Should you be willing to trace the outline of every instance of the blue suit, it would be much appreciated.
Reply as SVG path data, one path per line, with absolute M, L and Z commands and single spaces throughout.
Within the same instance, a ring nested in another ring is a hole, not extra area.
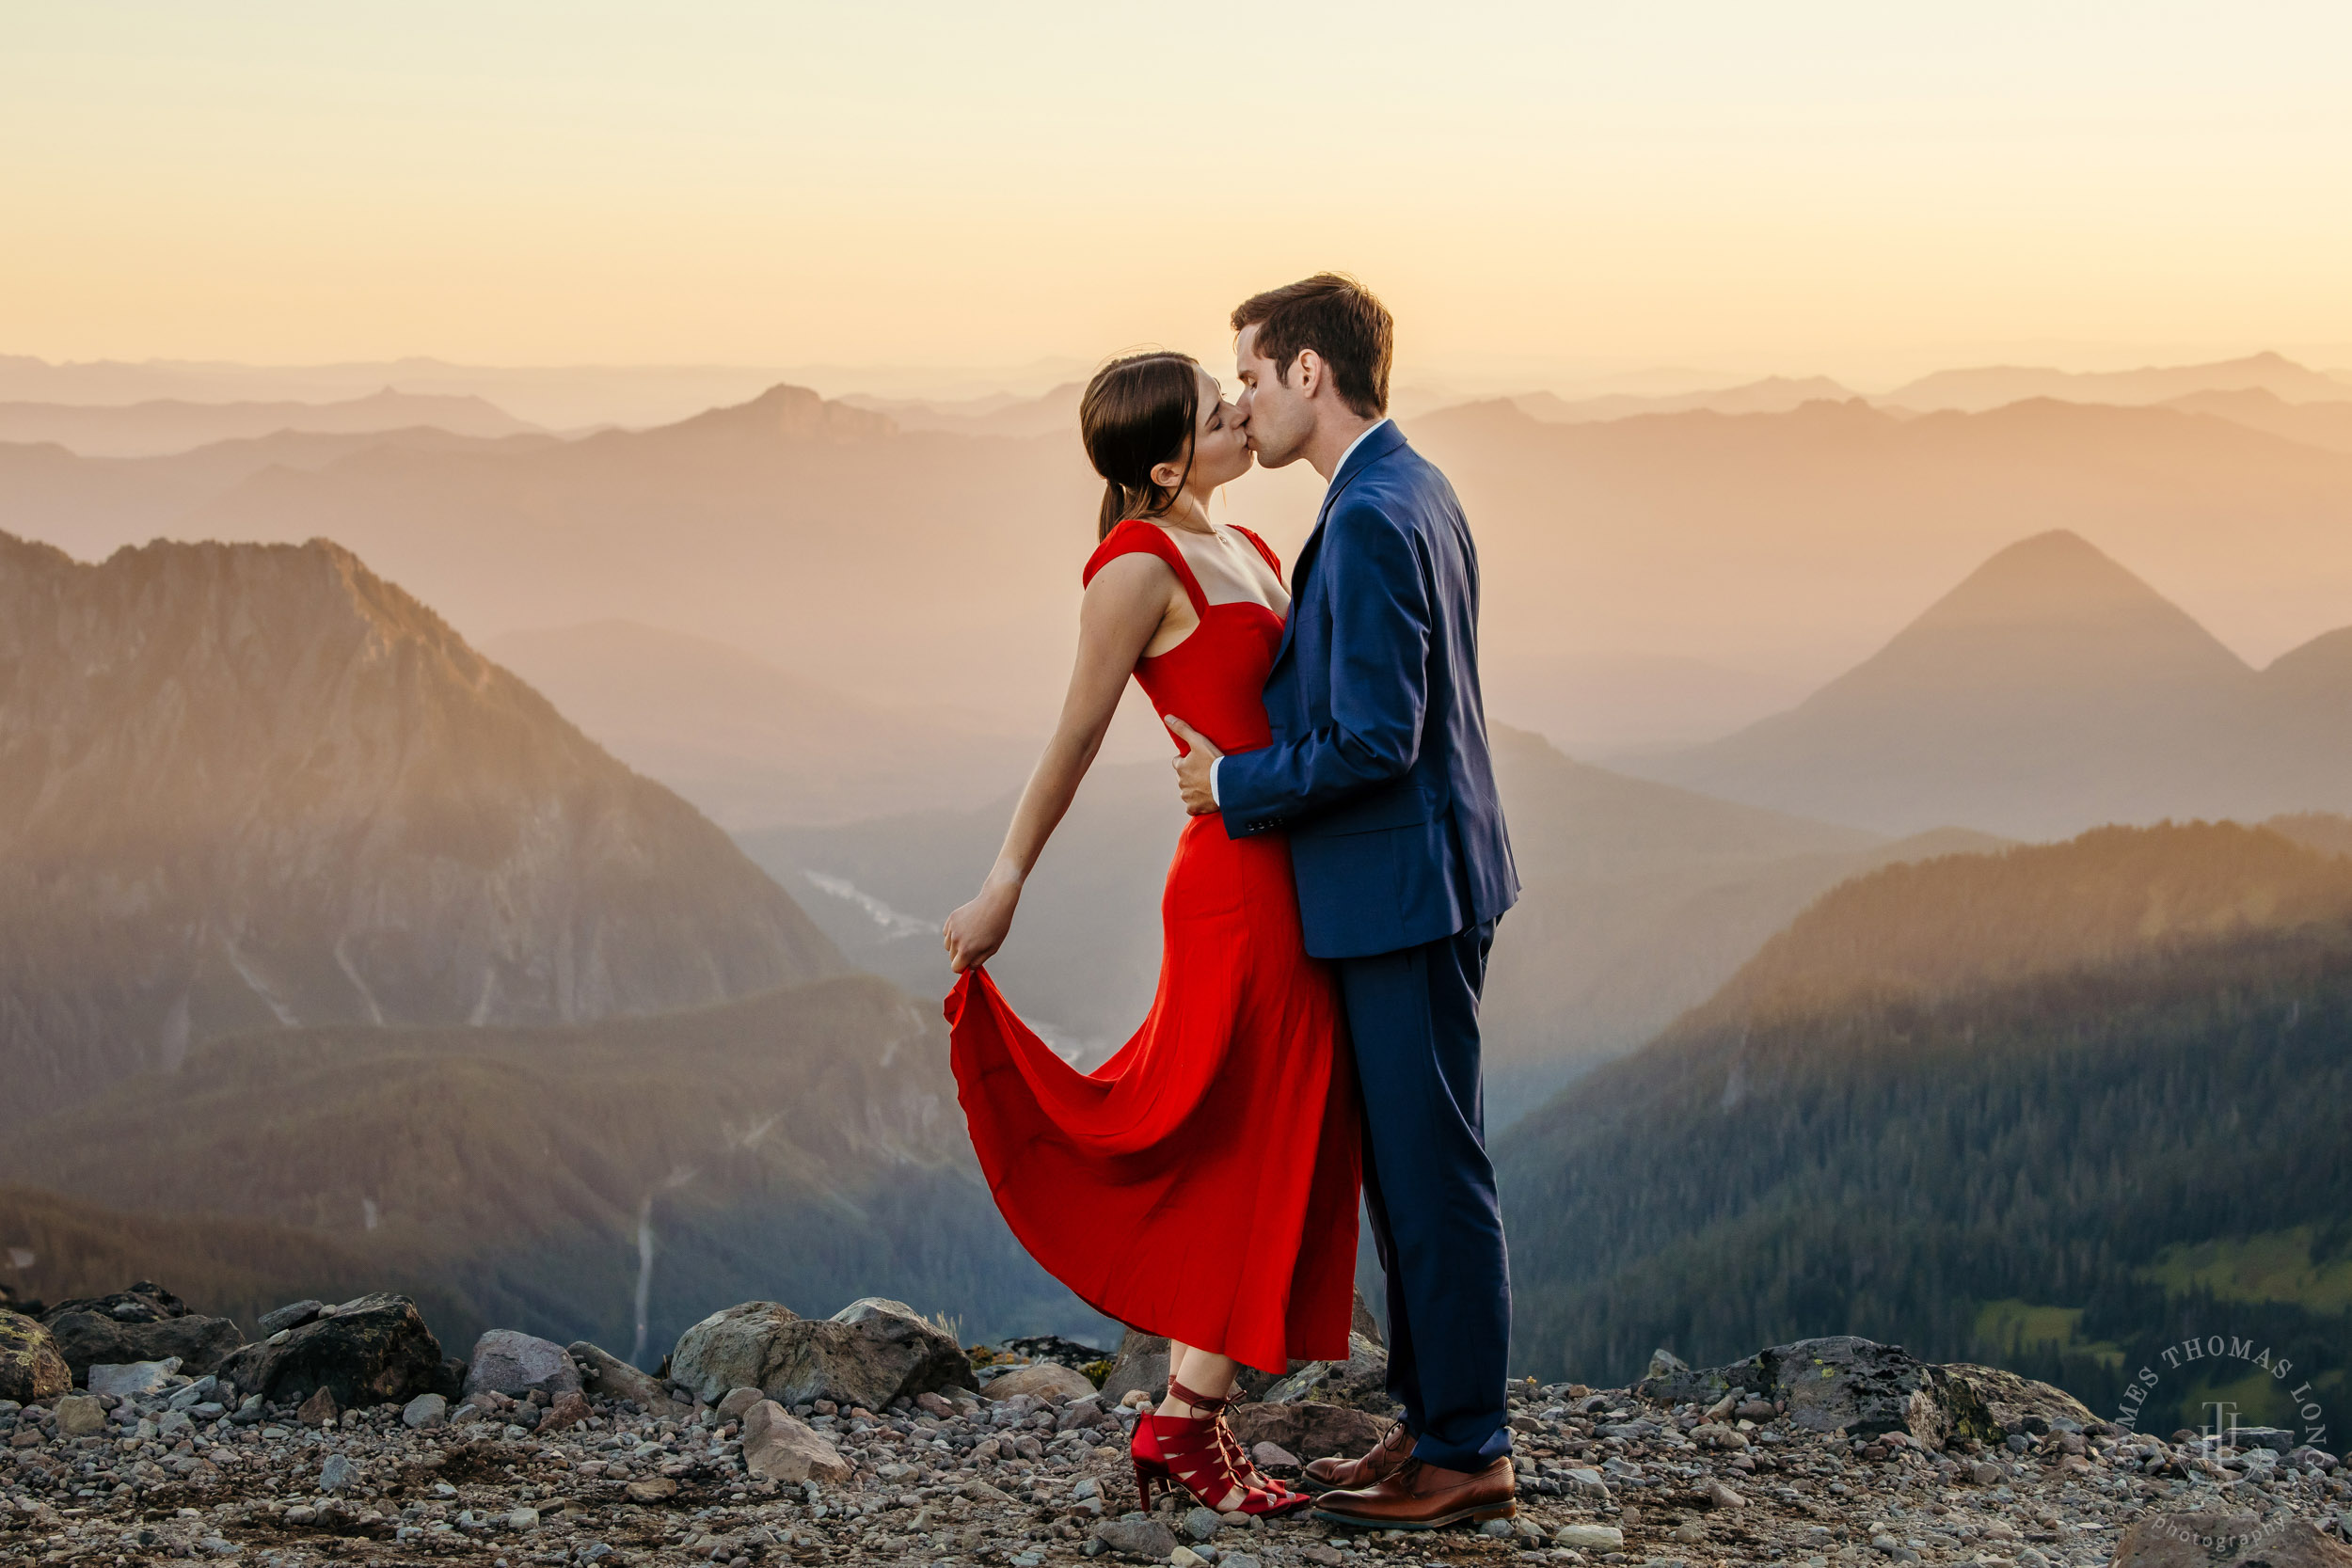
M 1295 562 L 1289 621 L 1264 689 L 1273 743 L 1221 761 L 1216 781 L 1223 819 L 1232 836 L 1279 830 L 1289 836 L 1309 953 L 1331 960 L 1343 994 L 1365 1112 L 1364 1198 L 1388 1285 L 1391 1391 L 1404 1406 L 1419 1457 L 1450 1469 L 1476 1470 L 1510 1448 L 1503 1388 L 1509 1335 L 1507 1262 L 1491 1164 L 1485 1152 L 1477 1009 L 1495 924 L 1518 897 L 1518 884 L 1492 773 L 1477 666 L 1478 560 L 1465 515 L 1448 482 L 1390 422 L 1366 435 L 1333 475 L 1317 525 Z

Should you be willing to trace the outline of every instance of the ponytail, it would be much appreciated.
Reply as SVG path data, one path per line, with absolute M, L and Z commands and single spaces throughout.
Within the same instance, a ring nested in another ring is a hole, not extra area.
M 1170 507 L 1189 479 L 1193 460 L 1192 438 L 1200 410 L 1199 366 L 1189 356 L 1161 350 L 1118 358 L 1097 372 L 1081 398 L 1081 436 L 1090 462 L 1106 485 L 1098 515 L 1098 538 L 1105 538 L 1125 518 L 1156 516 Z M 1182 451 L 1185 456 L 1184 474 L 1174 487 L 1153 484 L 1151 469 Z

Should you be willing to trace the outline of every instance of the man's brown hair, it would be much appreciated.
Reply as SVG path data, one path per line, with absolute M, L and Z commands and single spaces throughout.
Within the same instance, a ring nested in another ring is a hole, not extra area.
M 1343 274 L 1327 272 L 1253 296 L 1232 310 L 1231 322 L 1235 334 L 1256 326 L 1255 352 L 1276 364 L 1278 379 L 1287 387 L 1289 366 L 1303 350 L 1314 350 L 1328 368 L 1340 397 L 1359 416 L 1375 419 L 1387 411 L 1393 344 L 1393 320 L 1385 307 L 1357 280 Z

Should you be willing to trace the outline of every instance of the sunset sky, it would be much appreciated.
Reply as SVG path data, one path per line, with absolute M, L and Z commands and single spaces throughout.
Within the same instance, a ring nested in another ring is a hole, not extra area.
M 297 361 L 416 354 L 475 361 L 1008 365 L 1154 340 L 1212 352 L 1234 298 L 1320 265 L 1347 267 L 1378 287 L 1407 323 L 1406 358 L 1432 373 L 1687 363 L 1895 377 L 1934 365 L 2025 355 L 2084 366 L 2270 348 L 2352 365 L 2352 8 L 2338 4 L 1705 4 L 1151 6 L 909 4 L 100 4 L 12 8 L 0 52 L 0 354 Z

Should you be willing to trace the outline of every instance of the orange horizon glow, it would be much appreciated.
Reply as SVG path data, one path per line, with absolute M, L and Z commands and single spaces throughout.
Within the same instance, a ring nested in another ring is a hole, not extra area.
M 1693 362 L 1897 378 L 1937 365 L 2024 356 L 2089 367 L 2279 349 L 2333 370 L 2352 361 L 2352 103 L 2337 73 L 2352 51 L 2352 11 L 2307 6 L 1877 8 L 1820 3 L 1761 11 L 1724 4 L 1558 8 L 1372 5 L 1188 14 L 1057 4 L 985 11 L 927 4 L 857 8 L 707 4 L 656 15 L 536 5 L 199 8 L 121 4 L 21 15 L 0 63 L 1 198 L 0 351 L 61 358 L 207 357 L 285 363 L 425 354 L 468 362 L 1016 365 L 1158 341 L 1221 355 L 1225 310 L 1253 289 L 1330 264 L 1365 277 L 1405 323 L 1404 362 L 1427 373 L 1540 381 L 1548 368 Z

